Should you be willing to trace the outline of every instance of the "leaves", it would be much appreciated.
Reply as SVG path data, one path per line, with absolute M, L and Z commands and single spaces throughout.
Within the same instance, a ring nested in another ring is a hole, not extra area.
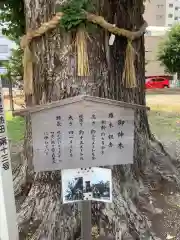
M 0 23 L 3 28 L 2 27 L 2 32 L 12 40 L 19 42 L 19 38 L 25 33 L 25 19 L 24 8 L 24 4 L 23 0 L 5 0 L 7 1 L 3 1 L 0 5 Z
M 23 50 L 19 47 L 20 48 L 14 49 L 12 50 L 12 54 L 8 62 L 7 61 L 1 65 L 5 66 L 5 67 L 9 73 L 11 73 L 12 76 L 19 77 L 21 80 L 23 77 L 23 69 L 22 62 Z
M 167 37 L 161 44 L 159 48 L 158 56 L 158 60 L 164 65 L 168 72 L 173 73 L 180 72 L 180 53 L 179 55 L 180 49 L 180 24 L 178 24 L 173 27 L 172 28 L 167 35 Z
M 81 24 L 86 22 L 85 11 L 89 11 L 93 9 L 93 6 L 90 0 L 71 0 L 69 3 L 64 5 L 60 8 L 58 9 L 57 7 L 57 12 L 62 11 L 64 14 L 61 20 L 60 25 L 64 27 L 67 31 L 71 31 L 69 30 L 76 28 Z

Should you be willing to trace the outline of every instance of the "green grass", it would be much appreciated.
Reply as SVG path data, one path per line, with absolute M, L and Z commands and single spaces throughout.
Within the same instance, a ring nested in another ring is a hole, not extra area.
M 23 118 L 19 117 L 13 117 L 11 112 L 7 111 L 9 112 L 6 112 L 6 116 L 7 126 L 8 136 L 9 140 L 13 142 L 14 143 L 16 143 L 23 140 L 25 127 L 25 123 Z
M 149 121 L 150 122 L 152 131 L 160 138 L 163 137 L 171 139 L 175 139 L 179 140 L 180 138 L 180 106 L 179 97 L 176 95 L 164 95 L 166 96 L 160 95 L 154 95 L 154 97 L 151 97 L 147 96 L 147 104 L 151 109 L 152 110 L 148 113 Z
M 158 137 L 165 136 L 168 138 L 178 139 L 179 141 L 180 137 L 180 114 L 178 113 L 167 112 L 161 111 L 156 111 L 152 110 L 148 115 L 150 124 L 151 124 L 151 128 L 152 130 Z

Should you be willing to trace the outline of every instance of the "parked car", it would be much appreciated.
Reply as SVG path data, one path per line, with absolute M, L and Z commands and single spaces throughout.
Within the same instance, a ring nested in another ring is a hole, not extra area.
M 157 88 L 160 89 L 165 88 L 169 88 L 170 86 L 169 79 L 162 77 L 155 77 L 153 78 L 147 78 L 145 84 L 145 88 L 148 89 L 153 89 Z

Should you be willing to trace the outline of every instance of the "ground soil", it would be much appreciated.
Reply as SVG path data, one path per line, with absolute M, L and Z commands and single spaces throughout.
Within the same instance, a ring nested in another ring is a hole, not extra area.
M 165 147 L 166 151 L 174 158 L 180 160 L 180 99 L 179 94 L 167 94 L 167 92 L 164 94 L 148 94 L 146 100 L 147 98 L 147 103 L 152 109 L 149 115 L 149 120 L 151 125 L 151 129 L 158 139 L 162 142 Z M 169 184 L 165 183 L 158 191 L 151 192 L 155 200 L 154 203 L 156 208 L 162 209 L 162 213 L 153 217 L 152 220 L 152 227 L 155 232 L 162 240 L 167 239 L 180 239 L 180 192 L 175 188 L 174 184 Z

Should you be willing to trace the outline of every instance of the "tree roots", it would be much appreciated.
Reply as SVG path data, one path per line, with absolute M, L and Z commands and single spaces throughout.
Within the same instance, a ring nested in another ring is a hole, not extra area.
M 180 175 L 178 169 L 178 164 L 176 160 L 171 158 L 160 143 L 154 139 L 150 140 L 148 150 L 148 162 L 144 170 L 140 172 L 138 176 L 134 174 L 133 167 L 129 165 L 117 166 L 113 168 L 113 204 L 107 204 L 94 202 L 92 205 L 93 224 L 98 230 L 95 237 L 102 236 L 111 236 L 111 239 L 131 240 L 132 239 L 152 239 L 156 240 L 158 239 L 152 231 L 151 226 L 150 216 L 159 213 L 153 205 L 153 199 L 150 191 L 160 188 L 162 182 L 167 181 L 173 182 L 180 186 Z M 14 183 L 16 199 L 17 199 L 18 222 L 20 231 L 20 239 L 41 240 L 39 239 L 58 240 L 67 240 L 78 239 L 80 236 L 80 213 L 77 204 L 62 205 L 61 200 L 61 181 L 60 172 L 46 173 L 40 173 L 35 175 L 32 181 L 27 182 L 29 174 L 27 168 L 26 161 L 24 161 L 25 164 L 17 167 L 14 171 Z M 20 205 L 18 203 L 19 199 L 21 199 Z

